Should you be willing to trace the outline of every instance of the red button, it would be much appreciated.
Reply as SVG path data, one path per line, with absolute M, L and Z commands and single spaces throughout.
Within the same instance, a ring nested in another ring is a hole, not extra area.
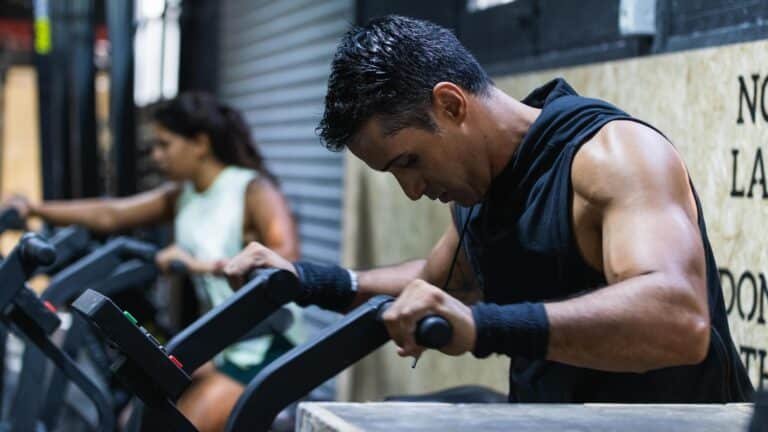
M 53 305 L 48 301 L 44 301 L 44 305 L 47 309 L 53 313 L 57 313 L 57 310 L 55 306 Z
M 183 364 L 176 358 L 172 355 L 169 355 L 168 357 L 177 367 L 181 369 L 183 368 Z

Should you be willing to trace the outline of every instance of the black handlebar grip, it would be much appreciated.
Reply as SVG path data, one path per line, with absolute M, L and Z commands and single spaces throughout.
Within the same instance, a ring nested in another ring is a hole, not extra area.
M 172 274 L 179 275 L 185 275 L 189 273 L 189 270 L 187 266 L 184 262 L 180 260 L 175 259 L 171 260 L 168 266 L 168 272 Z
M 24 229 L 25 225 L 25 220 L 21 216 L 17 208 L 13 207 L 8 207 L 0 212 L 0 226 L 4 229 Z
M 121 237 L 118 240 L 122 241 L 122 255 L 125 257 L 138 258 L 143 260 L 146 262 L 153 262 L 158 251 L 156 246 L 141 241 L 130 238 Z
M 41 266 L 49 265 L 55 262 L 56 256 L 55 249 L 45 240 L 34 234 L 27 234 L 22 238 L 21 253 L 22 258 L 25 262 Z
M 453 336 L 453 330 L 449 321 L 442 317 L 437 315 L 429 315 L 419 321 L 415 334 L 415 340 L 418 345 L 428 348 L 435 349 L 439 349 L 444 347 L 449 344 Z

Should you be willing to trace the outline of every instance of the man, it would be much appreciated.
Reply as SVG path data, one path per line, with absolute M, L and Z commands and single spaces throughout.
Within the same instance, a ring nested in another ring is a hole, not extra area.
M 532 402 L 726 402 L 747 400 L 753 390 L 730 337 L 717 271 L 698 200 L 681 157 L 661 133 L 607 103 L 578 96 L 564 80 L 553 80 L 519 102 L 496 88 L 481 67 L 449 31 L 431 23 L 390 15 L 351 31 L 343 38 L 333 61 L 324 114 L 319 130 L 329 149 L 347 148 L 373 169 L 394 174 L 408 198 L 416 200 L 423 196 L 452 203 L 453 221 L 427 259 L 358 273 L 304 262 L 290 263 L 260 245 L 252 244 L 225 269 L 234 283 L 255 266 L 276 266 L 296 272 L 307 290 L 305 301 L 340 311 L 377 293 L 399 296 L 383 318 L 401 356 L 418 356 L 422 350 L 414 341 L 415 324 L 427 314 L 440 314 L 452 323 L 455 337 L 442 351 L 453 356 L 470 351 L 480 358 L 495 353 L 511 356 L 510 401 Z

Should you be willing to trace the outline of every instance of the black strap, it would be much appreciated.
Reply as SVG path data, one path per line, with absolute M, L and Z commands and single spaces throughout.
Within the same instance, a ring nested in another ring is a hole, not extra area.
M 453 256 L 448 275 L 443 287 L 443 291 L 447 291 L 447 288 L 452 276 L 453 271 L 456 263 L 459 252 L 461 249 L 464 238 L 473 212 L 475 208 L 474 204 L 470 209 L 468 216 L 464 223 L 460 237 L 455 251 Z

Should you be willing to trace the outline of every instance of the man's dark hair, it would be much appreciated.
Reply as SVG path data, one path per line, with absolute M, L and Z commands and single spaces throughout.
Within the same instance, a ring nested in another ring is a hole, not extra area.
M 476 60 L 449 30 L 427 21 L 391 15 L 371 20 L 366 26 L 353 28 L 342 39 L 333 59 L 326 98 L 324 115 L 317 129 L 327 148 L 336 151 L 343 149 L 367 121 L 374 116 L 381 117 L 385 134 L 392 134 L 406 127 L 416 127 L 435 132 L 436 126 L 429 112 L 433 86 L 442 81 L 452 82 L 472 94 L 487 95 L 493 82 Z

